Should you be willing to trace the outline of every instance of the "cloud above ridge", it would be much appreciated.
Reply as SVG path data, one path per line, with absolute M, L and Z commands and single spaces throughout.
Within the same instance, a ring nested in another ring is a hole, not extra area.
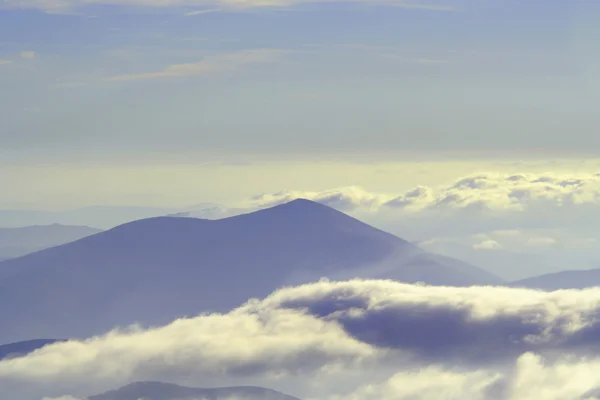
M 596 205 L 600 204 L 600 174 L 571 175 L 535 174 L 505 174 L 490 173 L 464 177 L 448 185 L 437 187 L 418 186 L 403 193 L 391 194 L 373 193 L 359 187 L 347 187 L 319 192 L 286 191 L 256 196 L 252 199 L 254 207 L 267 207 L 293 200 L 300 197 L 310 199 L 343 210 L 350 211 L 360 209 L 365 210 L 398 209 L 414 212 L 437 210 L 469 209 L 497 211 L 521 211 L 540 205 L 559 207 L 591 204 Z
M 533 394 L 527 387 L 532 386 L 549 395 L 535 398 L 556 400 L 581 396 L 599 386 L 594 375 L 585 373 L 585 368 L 600 368 L 600 359 L 588 351 L 598 346 L 600 339 L 600 289 L 550 292 L 490 287 L 450 288 L 403 284 L 395 282 L 354 280 L 346 282 L 322 282 L 279 290 L 263 300 L 253 300 L 227 314 L 202 315 L 195 318 L 176 320 L 168 326 L 146 330 L 134 329 L 114 332 L 86 340 L 54 344 L 24 357 L 0 362 L 0 382 L 18 382 L 43 389 L 77 387 L 84 382 L 94 382 L 111 388 L 136 380 L 189 380 L 200 384 L 227 377 L 232 380 L 250 378 L 268 385 L 291 379 L 311 379 L 313 383 L 305 397 L 324 394 L 318 389 L 329 380 L 345 379 L 360 371 L 389 371 L 386 377 L 371 375 L 350 382 L 357 384 L 349 393 L 327 392 L 327 396 L 346 396 L 351 399 L 426 399 L 416 395 L 436 392 L 447 393 L 447 398 L 524 400 Z M 55 397 L 62 393 L 45 393 Z

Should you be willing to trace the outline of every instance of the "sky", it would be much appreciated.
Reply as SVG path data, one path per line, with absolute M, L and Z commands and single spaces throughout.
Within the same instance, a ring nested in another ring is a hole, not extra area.
M 490 159 L 508 162 L 564 159 L 596 159 L 600 150 L 596 105 L 600 97 L 599 27 L 595 23 L 600 7 L 596 1 L 470 0 L 345 1 L 97 0 L 4 0 L 0 5 L 0 164 L 0 183 L 6 189 L 0 207 L 54 209 L 100 204 L 182 206 L 208 201 L 231 203 L 267 190 L 320 190 L 349 185 L 367 186 L 371 190 L 394 191 L 420 184 L 442 184 L 470 172 L 490 169 Z M 403 179 L 375 178 L 374 170 L 402 170 Z M 418 173 L 422 165 L 436 165 L 432 174 Z

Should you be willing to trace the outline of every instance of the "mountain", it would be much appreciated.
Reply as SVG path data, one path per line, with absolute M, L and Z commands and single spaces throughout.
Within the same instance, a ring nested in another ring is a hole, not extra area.
M 31 340 L 1 345 L 0 346 L 0 360 L 10 358 L 22 356 L 26 355 L 47 345 L 62 341 L 63 340 L 49 339 L 35 339 Z
M 13 228 L 0 228 L 0 259 L 5 259 L 14 258 L 46 248 L 52 247 L 77 240 L 90 235 L 101 232 L 101 230 L 85 226 L 72 226 L 56 224 L 51 225 L 33 226 Z
M 591 269 L 589 270 L 571 270 L 537 276 L 521 280 L 511 283 L 511 286 L 551 291 L 563 289 L 579 289 L 600 286 L 600 269 Z
M 193 316 L 206 311 L 227 311 L 254 297 L 265 297 L 280 286 L 310 282 L 325 276 L 336 279 L 359 277 L 396 279 L 402 281 L 456 286 L 502 284 L 500 279 L 477 268 L 451 259 L 426 253 L 404 240 L 370 226 L 324 205 L 306 200 L 297 200 L 272 208 L 218 220 L 163 217 L 134 221 L 71 243 L 0 263 L 0 341 L 7 342 L 39 337 L 85 337 L 104 332 L 114 327 L 138 322 L 144 325 L 161 325 L 181 316 Z
M 136 382 L 116 390 L 89 397 L 88 400 L 200 400 L 229 400 L 233 399 L 240 400 L 299 400 L 299 399 L 276 391 L 259 387 L 248 386 L 215 388 L 193 388 L 159 382 Z

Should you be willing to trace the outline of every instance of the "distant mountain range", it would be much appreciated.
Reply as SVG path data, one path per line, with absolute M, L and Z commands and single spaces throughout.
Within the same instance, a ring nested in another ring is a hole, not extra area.
M 325 276 L 333 279 L 366 278 L 386 278 L 409 282 L 461 286 L 503 284 L 501 279 L 480 269 L 457 260 L 428 253 L 397 237 L 372 227 L 324 205 L 306 200 L 296 200 L 289 203 L 256 212 L 218 220 L 206 220 L 191 218 L 161 217 L 136 221 L 66 244 L 0 263 L 0 341 L 5 343 L 42 337 L 86 337 L 136 322 L 148 325 L 161 325 L 181 316 L 193 316 L 205 311 L 227 311 L 254 297 L 264 297 L 283 285 L 313 281 Z
M 159 382 L 136 382 L 116 390 L 89 397 L 88 400 L 234 400 L 300 400 L 300 399 L 272 390 L 259 387 L 248 386 L 215 388 L 193 388 Z
M 85 226 L 71 226 L 56 224 L 50 225 L 9 228 L 0 228 L 0 260 L 19 257 L 40 250 L 56 246 L 70 242 L 101 232 L 101 230 Z

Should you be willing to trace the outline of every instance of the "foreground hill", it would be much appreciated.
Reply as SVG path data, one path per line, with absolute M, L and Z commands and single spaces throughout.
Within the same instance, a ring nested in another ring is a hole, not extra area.
M 336 280 L 355 277 L 388 278 L 408 282 L 422 282 L 438 285 L 500 284 L 500 279 L 468 264 L 427 253 L 397 237 L 374 228 L 324 205 L 305 200 L 296 200 L 273 208 L 219 220 L 164 217 L 135 221 L 71 243 L 0 263 L 0 341 L 7 342 L 40 337 L 85 337 L 103 332 L 117 326 L 139 322 L 153 325 L 167 323 L 179 316 L 192 316 L 204 311 L 227 311 L 253 297 L 263 297 L 282 285 L 309 282 L 326 276 Z
M 101 230 L 85 226 L 72 226 L 68 225 L 52 224 L 53 225 L 31 226 L 15 228 L 0 228 L 0 260 L 19 257 L 39 250 L 52 247 L 70 242 L 101 232 Z
M 299 400 L 299 399 L 276 391 L 259 387 L 246 386 L 238 387 L 212 388 L 194 388 L 181 386 L 159 382 L 136 382 L 116 390 L 89 397 L 90 400 L 195 400 Z

